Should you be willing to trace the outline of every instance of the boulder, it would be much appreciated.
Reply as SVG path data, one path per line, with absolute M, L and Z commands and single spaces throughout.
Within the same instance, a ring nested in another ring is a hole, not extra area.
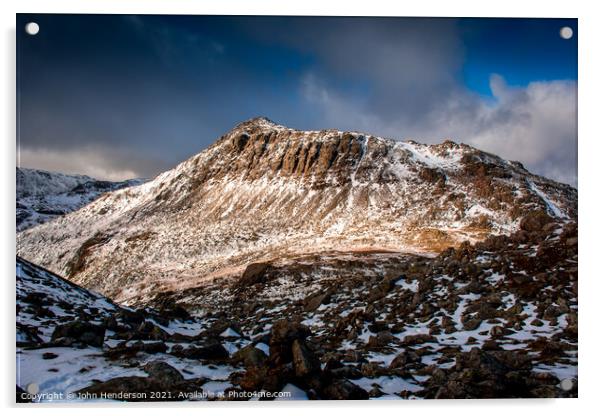
M 521 220 L 520 223 L 520 229 L 525 231 L 532 232 L 538 232 L 543 230 L 546 225 L 553 221 L 553 220 L 546 212 L 539 210 L 528 212 Z
M 295 371 L 295 375 L 300 378 L 302 378 L 316 373 L 320 371 L 320 362 L 311 351 L 310 351 L 302 340 L 296 339 L 292 345 L 292 352 L 293 364 Z
M 270 263 L 253 263 L 248 265 L 237 283 L 236 281 L 235 287 L 238 289 L 242 289 L 260 283 L 264 283 L 267 279 L 267 273 L 272 267 Z
M 235 364 L 242 363 L 246 368 L 253 367 L 259 367 L 264 366 L 268 358 L 266 354 L 261 350 L 252 345 L 248 345 L 235 352 L 232 357 L 232 362 Z
M 132 334 L 132 338 L 146 340 L 157 340 L 164 341 L 169 339 L 170 335 L 165 331 L 150 321 L 145 320 L 140 324 L 135 333 Z
M 102 347 L 104 342 L 105 328 L 101 326 L 78 320 L 78 321 L 71 322 L 66 324 L 57 326 L 53 332 L 51 339 L 54 342 L 60 342 L 61 339 L 71 339 L 84 344 L 97 347 Z
M 180 372 L 176 369 L 170 365 L 162 361 L 153 361 L 148 363 L 143 367 L 144 371 L 148 373 L 150 377 L 156 380 L 165 386 L 173 386 L 178 384 L 184 381 L 184 378 Z
M 291 362 L 292 360 L 292 345 L 295 340 L 303 340 L 312 333 L 307 327 L 294 320 L 282 320 L 275 322 L 272 328 L 269 345 L 270 347 L 270 361 L 275 366 Z
M 402 344 L 407 345 L 413 345 L 422 344 L 428 342 L 436 342 L 436 338 L 433 336 L 429 334 L 417 334 L 413 335 L 409 335 L 403 338 Z
M 409 350 L 404 350 L 393 359 L 390 364 L 389 368 L 394 369 L 401 369 L 410 364 L 417 363 L 421 361 L 420 356 L 416 352 Z
M 304 308 L 306 312 L 314 311 L 319 308 L 322 304 L 325 304 L 329 302 L 332 295 L 331 291 L 326 291 L 328 292 L 320 293 L 308 296 L 304 301 Z
M 182 350 L 172 351 L 172 354 L 178 356 L 191 359 L 211 360 L 220 361 L 225 360 L 229 358 L 229 353 L 218 340 L 208 340 L 203 345 L 199 346 L 192 345 Z
M 369 400 L 369 394 L 363 389 L 347 380 L 335 380 L 332 382 L 327 384 L 320 393 L 321 398 L 329 400 Z

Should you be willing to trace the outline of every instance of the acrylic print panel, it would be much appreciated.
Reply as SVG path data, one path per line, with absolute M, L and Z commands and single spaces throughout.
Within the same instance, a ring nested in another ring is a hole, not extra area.
M 237 400 L 515 398 L 577 397 L 577 172 L 576 167 L 577 19 L 396 18 L 19 14 L 17 18 L 17 317 L 17 401 L 97 401 Z

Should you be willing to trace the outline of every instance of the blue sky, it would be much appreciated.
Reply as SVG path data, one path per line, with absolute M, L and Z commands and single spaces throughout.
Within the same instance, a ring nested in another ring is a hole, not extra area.
M 532 81 L 550 81 L 560 79 L 577 80 L 577 25 L 574 19 L 493 19 L 460 19 L 460 30 L 466 53 L 463 68 L 463 79 L 467 87 L 481 94 L 491 96 L 489 85 L 489 77 L 493 72 L 502 75 L 510 85 L 526 87 Z M 568 41 L 558 36 L 560 28 L 566 26 L 574 28 L 574 38 Z
M 154 175 L 199 152 L 241 121 L 261 115 L 294 128 L 357 130 L 399 139 L 411 138 L 432 144 L 448 137 L 523 162 L 529 170 L 576 185 L 577 20 L 573 19 L 463 19 L 182 16 L 62 15 L 22 15 L 17 16 L 19 133 L 19 163 L 23 166 L 89 174 L 107 179 Z M 27 35 L 22 28 L 29 21 L 38 22 L 41 30 L 36 36 Z M 574 30 L 573 39 L 562 39 L 558 31 L 566 25 Z

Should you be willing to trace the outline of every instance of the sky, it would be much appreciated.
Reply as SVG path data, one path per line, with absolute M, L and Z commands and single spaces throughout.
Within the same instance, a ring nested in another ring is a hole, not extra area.
M 425 143 L 437 143 L 449 138 L 523 163 L 531 172 L 577 186 L 577 19 L 289 17 L 227 16 L 60 15 L 18 14 L 17 19 L 17 44 L 18 166 L 89 175 L 100 179 L 119 180 L 134 177 L 153 177 L 206 148 L 241 121 L 262 115 L 278 123 L 302 130 L 334 129 L 359 131 L 400 140 L 411 139 Z M 39 23 L 40 31 L 34 37 L 23 30 L 27 22 Z M 560 37 L 560 29 L 568 26 L 574 31 L 571 39 Z

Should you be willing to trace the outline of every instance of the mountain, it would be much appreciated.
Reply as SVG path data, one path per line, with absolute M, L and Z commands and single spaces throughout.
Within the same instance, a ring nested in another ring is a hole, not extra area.
M 577 191 L 573 188 L 530 173 L 519 163 L 507 161 L 469 146 L 448 141 L 434 145 L 425 145 L 412 141 L 396 141 L 360 133 L 331 130 L 299 131 L 276 124 L 264 118 L 256 118 L 238 125 L 205 150 L 146 183 L 107 193 L 79 210 L 17 234 L 17 254 L 88 288 L 92 288 L 121 302 L 132 304 L 161 292 L 201 287 L 217 279 L 240 276 L 250 263 L 267 262 L 323 252 L 369 253 L 373 252 L 438 253 L 448 247 L 482 240 L 491 235 L 509 234 L 518 230 L 521 221 L 534 212 L 565 222 L 577 219 Z
M 142 179 L 135 179 L 118 182 L 103 181 L 84 175 L 69 175 L 61 173 L 16 167 L 16 218 L 17 232 L 51 220 L 56 217 L 76 210 L 96 199 L 104 193 L 143 183 Z

